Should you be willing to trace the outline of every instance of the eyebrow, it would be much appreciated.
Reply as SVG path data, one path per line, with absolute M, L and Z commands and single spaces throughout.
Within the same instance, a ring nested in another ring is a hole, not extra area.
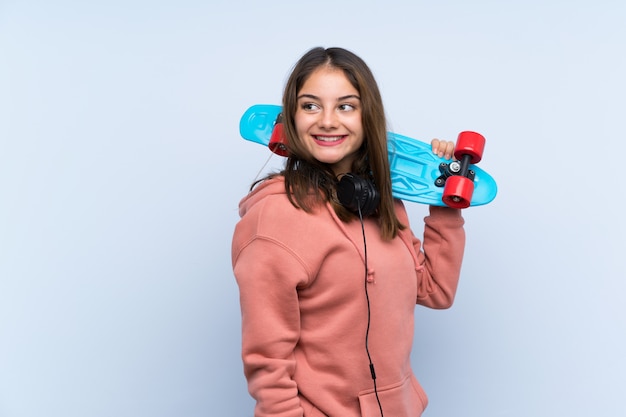
M 357 95 L 350 94 L 352 95 L 349 95 L 338 97 L 337 101 L 343 101 L 349 99 L 355 99 L 360 100 L 360 97 Z M 298 101 L 299 100 L 303 98 L 307 98 L 315 100 L 320 100 L 320 98 L 314 95 L 310 94 L 303 94 L 297 97 Z

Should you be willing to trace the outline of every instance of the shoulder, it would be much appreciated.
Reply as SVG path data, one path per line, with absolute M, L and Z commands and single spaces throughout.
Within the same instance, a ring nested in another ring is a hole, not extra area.
M 239 205 L 240 222 L 260 221 L 271 224 L 280 220 L 288 220 L 292 221 L 301 220 L 306 217 L 307 213 L 293 205 L 286 193 L 283 177 L 274 177 L 261 183 L 245 197 L 241 201 Z
M 334 222 L 327 206 L 323 204 L 315 208 L 311 212 L 307 212 L 293 205 L 287 196 L 284 187 L 284 181 L 282 177 L 276 177 L 263 182 L 241 201 L 239 210 L 241 218 L 235 229 L 235 238 L 248 241 L 257 238 L 261 238 L 290 244 L 298 240 L 305 240 Z
M 398 199 L 394 199 L 394 209 L 399 221 L 406 226 L 409 226 L 409 220 L 407 212 L 404 204 L 402 200 Z
M 233 262 L 237 262 L 243 253 L 248 253 L 252 258 L 267 257 L 269 253 L 274 260 L 280 258 L 280 267 L 285 269 L 288 262 L 295 262 L 302 265 L 311 277 L 314 271 L 322 264 L 326 256 L 338 245 L 342 244 L 342 231 L 332 213 L 332 209 L 328 203 L 320 205 L 309 212 L 294 206 L 289 200 L 285 192 L 280 193 L 269 193 L 258 199 L 255 204 L 247 209 L 235 227 L 232 243 L 232 254 Z

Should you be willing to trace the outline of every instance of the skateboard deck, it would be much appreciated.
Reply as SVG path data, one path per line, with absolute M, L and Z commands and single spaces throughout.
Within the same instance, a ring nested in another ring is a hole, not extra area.
M 444 184 L 453 176 L 458 177 L 458 175 L 443 172 L 455 161 L 443 159 L 432 153 L 431 145 L 422 141 L 388 131 L 388 149 L 391 172 L 392 192 L 395 197 L 406 201 L 437 206 L 455 206 L 444 198 Z M 240 134 L 246 140 L 270 147 L 277 154 L 286 156 L 286 148 L 280 143 L 276 143 L 272 135 L 276 136 L 276 121 L 282 110 L 282 106 L 274 105 L 260 104 L 252 106 L 245 111 L 240 121 Z M 497 195 L 497 185 L 493 177 L 473 163 L 466 162 L 467 175 L 473 182 L 473 189 L 469 194 L 466 204 L 458 207 L 475 206 L 489 204 Z M 459 136 L 458 146 L 464 133 L 468 133 L 481 136 L 473 132 L 462 132 Z M 455 156 L 459 157 L 455 149 Z M 481 155 L 476 159 L 480 161 Z M 478 151 L 482 154 L 482 148 Z

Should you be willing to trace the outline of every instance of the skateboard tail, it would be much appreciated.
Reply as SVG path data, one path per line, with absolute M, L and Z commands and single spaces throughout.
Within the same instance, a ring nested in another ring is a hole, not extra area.
M 276 120 L 278 116 L 282 111 L 282 107 L 277 105 L 266 105 L 262 104 L 249 107 L 244 113 L 240 120 L 240 133 L 243 138 L 249 141 L 263 145 L 268 146 L 270 141 Z

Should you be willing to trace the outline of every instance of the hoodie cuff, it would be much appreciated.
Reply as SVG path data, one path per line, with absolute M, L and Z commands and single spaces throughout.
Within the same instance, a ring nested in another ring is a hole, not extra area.
M 462 218 L 462 210 L 448 207 L 440 206 L 429 206 L 429 210 L 430 216 L 438 218 L 444 218 L 457 219 Z

